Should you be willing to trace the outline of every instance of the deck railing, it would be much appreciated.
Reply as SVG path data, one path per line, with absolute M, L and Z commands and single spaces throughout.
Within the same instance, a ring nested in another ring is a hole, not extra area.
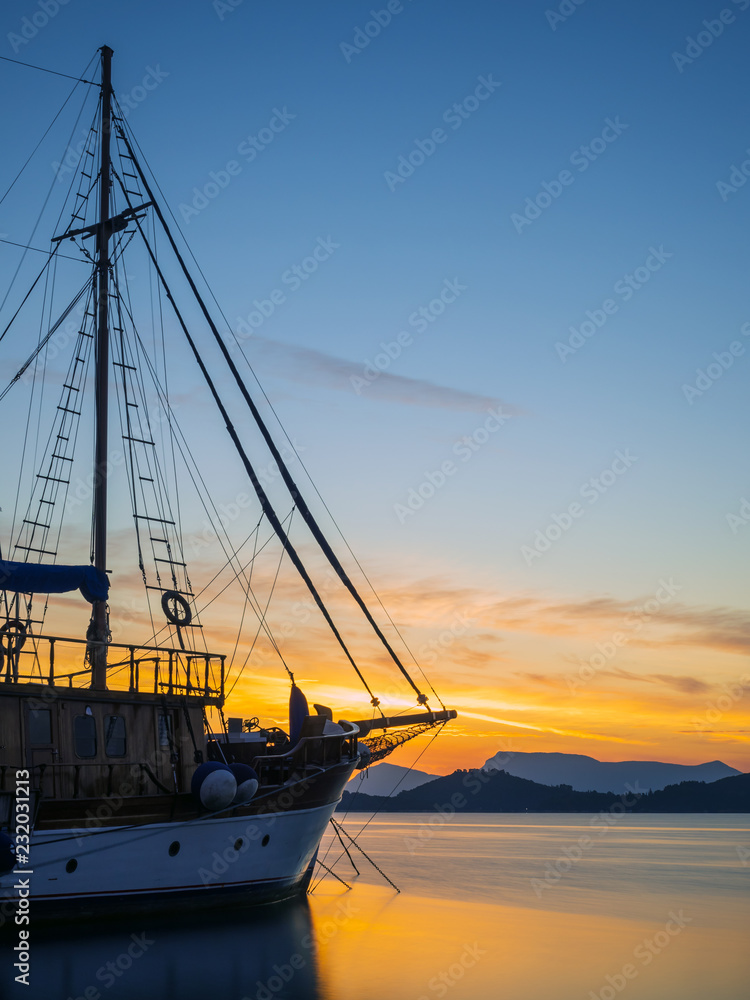
M 122 658 L 108 664 L 107 673 L 108 686 L 114 690 L 172 695 L 200 696 L 211 704 L 222 705 L 224 700 L 225 655 L 159 646 L 118 643 L 106 643 L 109 651 L 120 650 Z M 76 679 L 91 676 L 91 665 L 78 669 L 58 671 L 60 645 L 84 646 L 86 654 L 97 644 L 84 639 L 43 635 L 28 635 L 22 647 L 6 650 L 0 668 L 0 680 L 12 684 L 39 683 L 51 686 L 86 687 Z

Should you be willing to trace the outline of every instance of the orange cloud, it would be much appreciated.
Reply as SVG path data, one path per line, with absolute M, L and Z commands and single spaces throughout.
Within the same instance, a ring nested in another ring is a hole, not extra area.
M 734 698 L 714 725 L 704 720 L 725 684 L 740 684 L 744 667 L 737 655 L 748 650 L 750 618 L 744 611 L 723 607 L 694 607 L 673 598 L 659 603 L 652 593 L 627 599 L 604 598 L 558 599 L 542 594 L 499 595 L 479 587 L 453 586 L 441 578 L 417 579 L 392 579 L 381 591 L 381 598 L 445 704 L 458 710 L 459 717 L 429 749 L 438 769 L 478 765 L 498 750 L 503 739 L 520 741 L 519 748 L 589 753 L 594 742 L 602 759 L 657 758 L 693 763 L 721 755 L 733 766 L 749 769 L 747 698 Z M 248 603 L 239 587 L 224 589 L 237 575 L 228 567 L 214 580 L 207 556 L 221 551 L 217 544 L 191 571 L 194 580 L 212 580 L 204 590 L 196 586 L 203 630 L 194 632 L 210 649 L 230 654 L 228 714 L 277 723 L 286 718 L 288 689 L 285 661 L 312 701 L 329 704 L 338 718 L 368 718 L 372 710 L 368 697 L 285 558 L 278 579 L 279 545 L 269 545 L 256 561 L 252 573 L 253 601 Z M 415 709 L 415 697 L 353 603 L 311 550 L 300 542 L 300 551 L 313 568 L 331 611 L 372 688 L 390 714 Z M 138 569 L 113 573 L 111 619 L 118 641 L 149 641 L 153 631 Z M 61 599 L 53 631 L 85 634 L 89 610 L 72 596 Z M 409 666 L 411 659 L 381 612 L 375 614 Z M 439 703 L 417 667 L 408 666 L 435 708 Z M 165 627 L 157 592 L 151 592 L 156 632 Z M 278 643 L 275 649 L 259 624 L 260 614 Z M 404 748 L 396 760 L 408 761 L 411 750 Z

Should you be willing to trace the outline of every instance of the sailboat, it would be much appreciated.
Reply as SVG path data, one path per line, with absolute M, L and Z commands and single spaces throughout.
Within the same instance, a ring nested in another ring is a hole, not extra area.
M 305 892 L 321 840 L 350 775 L 382 759 L 403 743 L 456 717 L 452 709 L 434 710 L 322 531 L 239 368 L 241 356 L 202 295 L 111 84 L 112 49 L 100 49 L 101 81 L 82 80 L 99 96 L 55 232 L 34 285 L 42 299 L 43 318 L 34 347 L 0 393 L 8 428 L 25 405 L 14 394 L 30 394 L 23 453 L 35 466 L 4 491 L 6 500 L 18 490 L 13 526 L 0 554 L 0 922 L 77 916 L 145 909 L 263 903 Z M 224 567 L 242 593 L 243 611 L 286 669 L 290 686 L 288 726 L 267 726 L 223 713 L 234 680 L 231 651 L 208 648 L 200 596 L 188 566 L 179 503 L 169 496 L 179 477 L 162 463 L 181 460 L 207 512 L 217 513 L 212 493 L 185 442 L 168 391 L 169 364 L 143 333 L 144 322 L 155 345 L 163 335 L 165 313 L 201 377 L 254 499 L 253 559 L 245 559 L 219 523 Z M 308 703 L 273 632 L 272 620 L 251 579 L 254 558 L 272 539 L 309 593 L 309 599 L 369 696 L 370 719 L 336 719 L 330 706 Z M 413 699 L 413 710 L 387 715 L 338 625 L 289 527 L 292 512 L 359 612 Z M 110 603 L 119 575 L 108 570 L 108 516 L 113 504 L 131 507 L 136 564 L 154 629 L 148 641 L 114 632 Z M 152 274 L 150 319 L 144 320 L 127 287 L 126 252 L 137 245 Z M 279 515 L 245 439 L 251 425 L 271 459 L 292 511 Z M 71 259 L 87 276 L 58 310 L 62 265 Z M 51 348 L 67 348 L 66 375 L 41 392 Z M 90 533 L 88 557 L 60 560 L 86 545 L 68 520 L 83 513 Z M 89 473 L 74 481 L 79 445 L 88 437 Z M 0 340 L 24 322 L 27 294 L 0 333 Z M 56 622 L 82 621 L 80 632 L 48 625 L 55 601 L 63 603 Z M 114 399 L 120 423 L 117 449 L 113 449 Z M 219 388 L 228 382 L 237 391 L 230 405 Z M 178 303 L 177 282 L 191 301 L 186 309 Z M 93 409 L 84 401 L 93 386 Z

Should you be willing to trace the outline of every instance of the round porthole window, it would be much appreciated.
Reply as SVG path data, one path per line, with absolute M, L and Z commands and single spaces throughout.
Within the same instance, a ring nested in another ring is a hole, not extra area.
M 236 851 L 240 851 L 245 841 L 241 838 L 235 841 L 234 846 L 234 850 Z
M 270 835 L 266 834 L 263 838 L 261 842 L 261 846 L 263 847 L 267 846 L 270 841 Z
M 179 841 L 175 841 L 170 844 L 168 851 L 170 857 L 174 857 L 179 853 L 181 846 Z
M 66 873 L 72 873 L 78 868 L 78 863 L 76 859 L 70 859 L 66 865 Z

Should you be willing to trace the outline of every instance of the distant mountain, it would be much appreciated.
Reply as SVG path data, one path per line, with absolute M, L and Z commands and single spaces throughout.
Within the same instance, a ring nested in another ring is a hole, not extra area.
M 750 813 L 750 774 L 740 774 L 709 783 L 688 781 L 657 791 L 634 794 L 575 790 L 568 784 L 545 786 L 498 770 L 455 771 L 452 775 L 437 778 L 414 789 L 402 792 L 391 798 L 344 792 L 339 811 L 389 812 L 429 812 L 441 815 L 457 813 L 517 813 L 521 812 L 558 813 L 572 812 L 597 814 L 610 811 L 613 817 L 624 811 L 636 813 Z
M 392 794 L 410 790 L 435 779 L 436 775 L 387 763 L 381 763 L 368 768 L 364 771 L 355 773 L 346 786 L 349 792 L 360 792 L 369 796 L 388 796 Z
M 487 760 L 483 768 L 487 770 L 503 770 L 512 775 L 524 778 L 546 785 L 569 784 L 574 790 L 623 793 L 628 785 L 655 791 L 664 788 L 668 785 L 686 781 L 712 782 L 742 773 L 718 760 L 697 765 L 684 765 L 650 761 L 601 762 L 589 756 L 560 753 L 506 753 L 500 752 Z
M 353 811 L 410 812 L 523 812 L 527 810 L 538 812 L 597 811 L 607 807 L 616 797 L 611 795 L 593 792 L 574 792 L 568 785 L 552 788 L 509 775 L 504 772 L 459 770 L 448 776 L 440 777 L 409 791 L 401 792 L 391 798 L 344 793 L 340 808 Z

